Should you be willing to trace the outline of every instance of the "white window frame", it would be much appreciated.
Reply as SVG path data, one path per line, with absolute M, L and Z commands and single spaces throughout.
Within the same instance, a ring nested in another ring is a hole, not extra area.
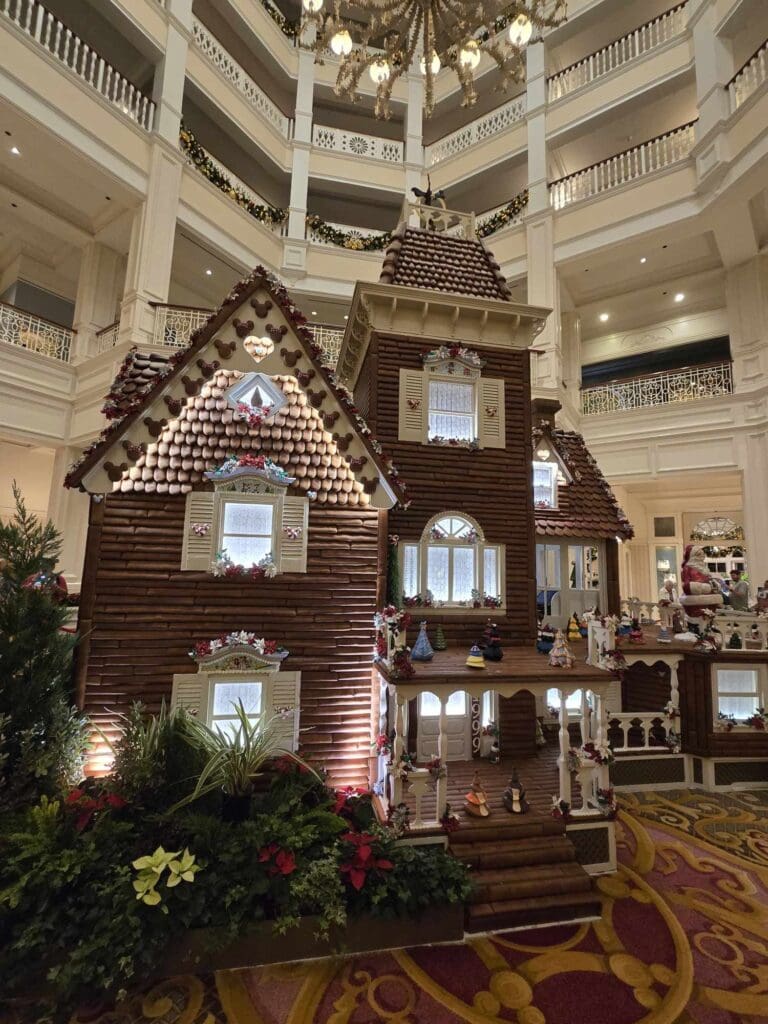
M 534 459 L 532 463 L 532 472 L 534 479 L 533 487 L 534 491 L 533 497 L 535 509 L 557 509 L 558 505 L 558 475 L 560 468 L 556 461 L 546 461 Z M 550 501 L 547 505 L 537 504 L 536 493 L 535 474 L 537 470 L 543 468 L 549 469 L 550 480 L 549 485 Z
M 478 416 L 477 377 L 463 377 L 459 378 L 449 375 L 435 372 L 426 374 L 427 424 L 427 441 L 438 435 L 433 433 L 430 428 L 430 419 L 433 411 L 431 401 L 431 384 L 446 384 L 471 388 L 472 396 L 472 413 L 457 413 L 456 415 L 468 418 L 471 416 L 471 431 L 469 437 L 459 437 L 451 438 L 460 441 L 470 442 L 478 439 Z M 451 413 L 441 410 L 436 410 L 436 414 L 451 415 Z M 450 435 L 439 435 L 450 439 Z
M 210 729 L 215 729 L 217 721 L 224 720 L 231 721 L 236 715 L 234 705 L 228 714 L 214 715 L 215 697 L 215 690 L 217 685 L 230 683 L 249 684 L 259 684 L 261 688 L 260 707 L 258 713 L 248 714 L 248 720 L 253 721 L 263 717 L 267 699 L 269 685 L 268 674 L 254 671 L 246 672 L 223 671 L 218 673 L 212 672 L 208 674 L 208 690 L 205 723 Z
M 279 559 L 277 525 L 282 519 L 281 496 L 273 495 L 233 492 L 216 493 L 214 526 L 216 541 L 215 551 L 219 552 L 225 549 L 224 538 L 225 510 L 227 504 L 268 505 L 272 509 L 271 522 L 271 542 L 270 549 L 272 560 L 277 564 Z M 246 537 L 265 536 L 260 534 L 232 534 L 232 536 L 242 536 Z M 239 564 L 237 559 L 230 555 L 234 563 Z
M 266 421 L 287 405 L 287 399 L 285 395 L 266 374 L 259 372 L 249 372 L 228 389 L 226 396 L 228 403 L 235 411 L 239 411 L 239 406 L 243 404 Z M 268 412 L 263 413 L 261 408 L 257 409 L 249 402 L 244 399 L 257 385 L 270 400 Z
M 468 693 L 465 691 L 455 691 L 446 698 L 446 715 L 449 717 L 466 717 L 469 713 Z M 436 699 L 439 706 L 442 698 L 434 694 L 430 691 L 422 691 L 418 697 L 418 712 L 419 718 L 428 718 L 433 719 L 439 717 L 439 709 L 435 714 L 431 714 L 423 710 L 423 698 L 428 696 Z M 462 697 L 462 703 L 461 708 L 457 708 L 458 701 L 452 707 L 450 702 L 458 695 Z
M 505 582 L 505 546 L 486 542 L 479 524 L 465 513 L 452 510 L 448 510 L 430 518 L 419 541 L 401 541 L 400 563 L 401 577 L 404 585 L 406 550 L 415 550 L 418 593 L 424 596 L 428 588 L 428 552 L 431 547 L 447 547 L 449 551 L 448 579 L 449 583 L 449 601 L 432 607 L 441 610 L 481 611 L 486 615 L 495 610 L 503 611 L 506 605 Z M 497 609 L 485 607 L 474 609 L 471 603 L 459 603 L 452 600 L 453 582 L 454 548 L 474 548 L 474 589 L 495 596 L 500 596 L 502 603 Z M 477 533 L 477 540 L 471 541 L 448 537 L 434 541 L 430 539 L 430 530 L 442 520 L 451 517 L 459 518 L 468 524 Z M 492 549 L 496 554 L 496 594 L 485 590 L 485 553 Z M 421 606 L 421 610 L 428 613 L 432 608 Z M 403 597 L 415 596 L 404 592 Z
M 759 707 L 766 707 L 768 703 L 768 666 L 759 663 L 747 662 L 713 663 L 711 677 L 713 708 L 713 723 L 716 727 L 719 723 L 718 716 L 720 709 L 720 697 L 746 697 L 755 696 L 755 710 Z M 754 671 L 756 675 L 756 687 L 754 691 L 731 691 L 720 693 L 718 683 L 718 671 Z M 746 719 L 736 719 L 736 728 L 750 730 L 746 723 Z

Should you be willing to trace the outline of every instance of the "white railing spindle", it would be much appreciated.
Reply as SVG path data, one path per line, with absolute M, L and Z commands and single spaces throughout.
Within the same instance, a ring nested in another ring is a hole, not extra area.
M 72 330 L 5 303 L 0 303 L 0 341 L 52 358 L 65 362 L 69 361 L 74 334 Z
M 581 393 L 582 415 L 587 416 L 596 416 L 731 394 L 733 390 L 732 367 L 730 362 L 658 373 L 583 389 Z
M 748 60 L 731 80 L 728 86 L 731 113 L 733 113 L 762 85 L 768 80 L 768 40 L 766 40 L 754 55 Z
M 463 152 L 479 142 L 497 135 L 525 118 L 526 108 L 526 96 L 519 96 L 495 110 L 427 147 L 425 151 L 425 162 L 427 167 L 432 167 L 444 160 Z

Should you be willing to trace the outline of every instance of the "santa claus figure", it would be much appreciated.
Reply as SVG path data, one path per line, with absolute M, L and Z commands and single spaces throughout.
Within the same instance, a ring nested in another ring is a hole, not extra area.
M 703 547 L 696 545 L 688 545 L 685 549 L 681 574 L 683 593 L 680 600 L 689 623 L 702 627 L 708 612 L 714 612 L 723 605 L 723 597 L 717 581 L 712 575 L 707 567 Z

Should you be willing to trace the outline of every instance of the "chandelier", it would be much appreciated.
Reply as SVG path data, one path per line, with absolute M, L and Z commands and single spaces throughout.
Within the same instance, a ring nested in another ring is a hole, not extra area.
M 430 117 L 434 106 L 434 81 L 441 68 L 449 68 L 457 75 L 463 95 L 462 106 L 469 107 L 477 100 L 473 75 L 485 55 L 498 66 L 498 89 L 507 90 L 511 83 L 524 80 L 524 49 L 534 33 L 562 23 L 566 15 L 566 0 L 453 0 L 357 0 L 350 9 L 360 13 L 365 21 L 353 21 L 342 12 L 342 0 L 332 0 L 332 10 L 324 13 L 322 0 L 302 0 L 303 13 L 301 31 L 314 26 L 315 36 L 311 46 L 319 63 L 328 49 L 342 60 L 335 87 L 336 94 L 356 102 L 360 80 L 366 72 L 376 86 L 376 117 L 390 118 L 389 102 L 395 82 L 415 64 L 425 79 L 425 114 Z

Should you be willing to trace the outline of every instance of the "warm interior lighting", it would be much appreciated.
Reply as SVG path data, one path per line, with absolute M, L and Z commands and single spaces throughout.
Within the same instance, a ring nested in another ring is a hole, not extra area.
M 685 294 L 681 292 L 677 292 L 674 297 L 674 301 L 678 303 L 683 301 L 685 298 Z
M 388 80 L 390 76 L 390 69 L 388 63 L 385 61 L 377 61 L 369 68 L 369 74 L 373 82 L 378 85 L 382 84 Z
M 213 272 L 211 269 L 207 268 L 205 271 L 206 276 L 212 276 Z
M 520 48 L 526 46 L 530 39 L 533 31 L 533 26 L 530 19 L 524 13 L 520 13 L 511 23 L 508 30 L 508 36 L 511 43 Z
M 603 313 L 599 314 L 599 320 L 604 323 L 608 321 L 609 319 L 609 314 L 607 313 Z
M 647 262 L 647 258 L 645 257 L 641 257 L 640 259 L 640 263 L 643 264 L 644 264 Z
M 21 155 L 19 150 L 17 146 L 13 145 L 10 150 L 11 154 L 16 155 Z
M 319 12 L 322 8 L 323 0 L 302 0 L 302 5 L 304 10 L 311 14 Z
M 353 46 L 351 35 L 345 28 L 335 33 L 330 40 L 330 47 L 333 53 L 337 56 L 347 56 L 351 53 Z
M 440 59 L 436 52 L 433 50 L 429 65 L 429 69 L 432 75 L 436 75 L 439 72 L 441 65 Z M 423 55 L 420 59 L 420 69 L 422 74 L 427 75 L 427 66 L 425 57 Z
M 469 40 L 459 52 L 459 62 L 465 67 L 473 70 L 478 67 L 481 58 L 479 44 L 474 40 Z

